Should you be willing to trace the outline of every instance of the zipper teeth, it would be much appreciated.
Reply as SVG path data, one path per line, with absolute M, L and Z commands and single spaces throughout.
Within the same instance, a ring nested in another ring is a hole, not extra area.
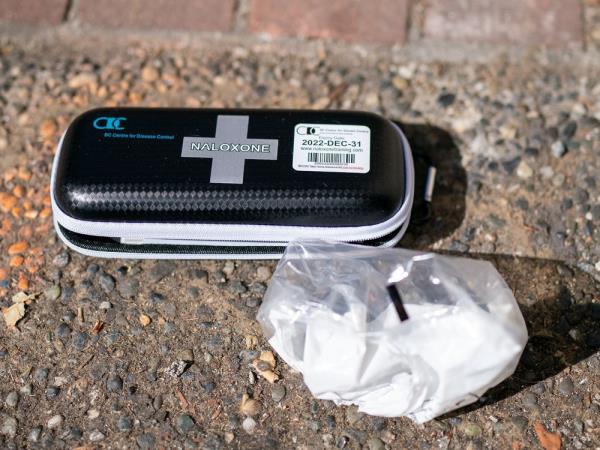
M 237 246 L 242 247 L 250 245 L 263 246 L 271 246 L 275 247 L 288 245 L 286 241 L 264 241 L 242 240 L 226 240 L 212 241 L 199 239 L 195 240 L 189 239 L 167 239 L 144 238 L 137 241 L 130 242 L 127 240 L 119 239 L 119 243 L 126 245 L 182 245 L 205 246 L 211 246 L 215 247 L 224 246 Z
M 237 246 L 180 245 L 158 244 L 143 244 L 139 245 L 129 244 L 125 244 L 114 241 L 109 245 L 102 242 L 95 242 L 92 240 L 86 240 L 87 236 L 73 232 L 55 223 L 58 230 L 58 234 L 61 239 L 80 249 L 109 254 L 124 253 L 131 254 L 152 254 L 175 255 L 189 254 L 204 255 L 220 255 L 224 256 L 233 255 L 261 255 L 270 256 L 281 255 L 284 251 L 287 245 L 277 246 L 263 246 L 259 245 Z
M 378 239 L 391 233 L 409 219 L 414 195 L 414 169 L 412 155 L 409 143 L 399 127 L 394 122 L 390 122 L 395 128 L 401 140 L 403 149 L 405 173 L 405 193 L 402 205 L 389 225 L 376 232 L 370 231 L 364 231 L 349 238 L 343 236 L 350 231 L 341 227 L 307 227 L 303 228 L 279 225 L 242 225 L 244 234 L 251 235 L 256 241 L 277 242 L 284 240 L 288 241 L 294 238 L 320 238 L 332 239 L 345 242 L 358 242 Z M 74 219 L 62 212 L 56 203 L 54 196 L 55 176 L 61 147 L 66 131 L 65 131 L 60 140 L 55 156 L 51 178 L 51 198 L 54 215 L 61 218 L 60 223 L 64 225 L 70 222 L 69 230 L 77 233 L 101 236 L 106 236 L 106 223 L 84 222 Z M 209 240 L 213 238 L 204 236 L 200 233 L 191 233 L 190 231 L 181 235 L 186 237 L 193 236 L 196 238 Z M 120 235 L 130 225 L 125 222 L 118 224 Z M 268 236 L 284 230 L 290 235 L 283 238 L 280 234 L 274 238 Z M 157 227 L 156 223 L 142 223 L 137 225 L 146 228 Z M 110 236 L 131 239 L 142 239 L 147 236 L 142 237 L 130 235 L 126 236 Z M 172 228 L 181 224 L 162 224 Z M 227 228 L 227 224 L 220 224 L 220 228 Z M 234 240 L 245 240 L 237 235 Z M 336 235 L 332 232 L 330 231 L 335 229 Z M 241 233 L 242 229 L 236 232 Z
M 117 253 L 121 252 L 143 254 L 154 254 L 158 253 L 171 255 L 186 254 L 214 254 L 216 253 L 225 255 L 242 254 L 254 254 L 258 253 L 268 255 L 272 254 L 275 255 L 281 254 L 286 246 L 259 246 L 236 247 L 224 245 L 223 246 L 189 245 L 149 244 L 138 245 L 123 244 L 115 242 L 113 246 L 102 243 L 86 241 L 85 239 L 78 239 L 77 234 L 59 225 L 61 236 L 73 245 L 87 250 L 111 253 Z

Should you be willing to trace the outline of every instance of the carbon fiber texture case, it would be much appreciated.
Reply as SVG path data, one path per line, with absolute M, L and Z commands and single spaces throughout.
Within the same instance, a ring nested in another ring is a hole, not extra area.
M 112 222 L 231 224 L 323 227 L 352 227 L 378 224 L 394 216 L 403 203 L 405 195 L 404 148 L 399 133 L 393 124 L 380 116 L 363 112 L 327 111 L 108 108 L 89 111 L 78 117 L 64 135 L 56 168 L 53 196 L 58 207 L 67 216 L 83 221 Z M 298 142 L 299 124 L 319 124 L 335 126 L 366 127 L 369 131 L 368 171 L 364 173 L 351 169 L 344 171 L 344 157 L 349 162 L 351 153 L 343 149 L 326 150 L 329 156 L 307 156 L 324 159 L 323 167 L 338 170 L 324 171 L 296 170 L 294 156 Z M 211 143 L 212 149 L 199 157 L 186 157 L 187 140 L 201 138 Z M 238 155 L 222 155 L 218 149 L 224 143 L 243 149 Z M 276 150 L 275 154 L 260 154 L 268 145 Z M 252 145 L 261 150 L 251 155 Z

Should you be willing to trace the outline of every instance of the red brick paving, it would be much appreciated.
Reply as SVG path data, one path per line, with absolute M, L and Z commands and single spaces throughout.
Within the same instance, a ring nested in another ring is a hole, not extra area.
M 191 30 L 196 31 L 230 31 L 232 27 L 234 6 L 234 0 L 83 0 L 75 3 L 74 18 L 82 23 L 114 28 Z
M 34 24 L 57 24 L 61 22 L 65 14 L 67 6 L 68 0 L 0 0 L 0 22 L 8 22 Z
M 571 43 L 581 44 L 583 40 L 583 29 L 582 8 L 580 0 L 430 0 L 429 7 L 426 12 L 424 31 L 426 37 L 447 41 L 476 42 L 483 42 L 495 44 L 517 44 L 521 45 L 561 47 Z
M 367 1 L 357 0 L 252 0 L 248 20 L 249 31 L 256 33 L 264 33 L 274 36 L 316 37 L 333 38 L 351 42 L 394 43 L 405 43 L 409 0 L 371 0 Z
M 503 45 L 565 47 L 572 45 L 582 46 L 584 41 L 584 16 L 582 0 L 325 0 L 247 0 L 249 9 L 247 16 L 247 32 L 254 34 L 266 34 L 274 37 L 327 38 L 359 43 L 404 44 L 407 38 L 411 2 L 415 4 L 413 16 L 420 16 L 424 9 L 424 19 L 413 17 L 411 36 L 422 36 L 431 42 L 484 43 Z M 204 31 L 228 32 L 234 29 L 236 0 L 75 0 L 69 17 L 84 26 L 91 25 L 103 28 Z M 55 25 L 60 24 L 65 16 L 69 0 L 0 0 L 0 22 Z

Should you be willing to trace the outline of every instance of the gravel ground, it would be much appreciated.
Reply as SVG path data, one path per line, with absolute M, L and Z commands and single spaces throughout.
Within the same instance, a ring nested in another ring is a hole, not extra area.
M 117 35 L 101 41 L 85 35 L 40 39 L 5 35 L 0 38 L 0 211 L 0 307 L 22 302 L 24 317 L 12 328 L 0 319 L 0 448 L 315 448 L 420 449 L 539 448 L 600 448 L 600 246 L 598 241 L 600 212 L 600 80 L 598 67 L 568 55 L 496 56 L 484 62 L 437 62 L 332 45 L 311 44 L 294 52 L 266 44 L 174 45 L 161 38 L 146 42 Z M 412 142 L 431 155 L 441 169 L 430 223 L 412 227 L 402 245 L 412 248 L 443 250 L 492 260 L 514 291 L 528 323 L 531 338 L 516 374 L 473 405 L 418 427 L 407 419 L 384 419 L 363 415 L 354 408 L 312 399 L 299 374 L 276 359 L 277 383 L 264 379 L 251 364 L 268 347 L 254 318 L 276 262 L 224 261 L 170 262 L 92 259 L 67 251 L 52 231 L 48 192 L 50 161 L 60 133 L 72 118 L 89 107 L 118 104 L 164 106 L 225 106 L 364 109 L 379 112 L 403 123 Z

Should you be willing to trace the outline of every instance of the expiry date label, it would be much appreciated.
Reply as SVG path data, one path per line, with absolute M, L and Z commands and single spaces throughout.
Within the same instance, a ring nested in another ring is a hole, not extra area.
M 371 132 L 369 127 L 362 125 L 348 125 L 300 123 L 295 126 L 294 133 L 293 160 L 293 168 L 298 171 L 356 173 L 367 173 L 370 169 L 370 160 Z

